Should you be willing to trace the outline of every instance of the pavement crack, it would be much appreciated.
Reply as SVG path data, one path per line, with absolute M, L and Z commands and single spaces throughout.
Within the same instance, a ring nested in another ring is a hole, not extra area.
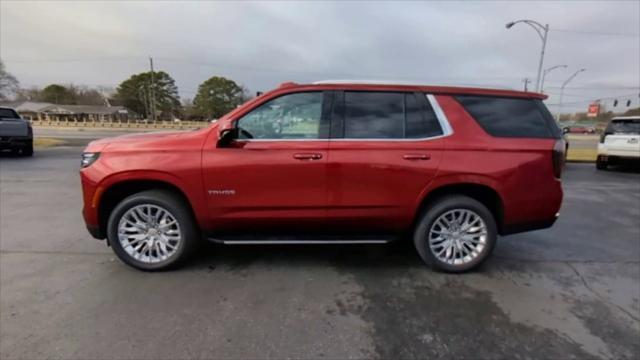
M 603 296 L 597 291 L 590 286 L 582 274 L 578 270 L 575 266 L 568 262 L 566 264 L 575 274 L 579 278 L 586 289 L 602 301 L 617 309 L 627 315 L 627 316 L 640 323 L 640 318 L 639 318 L 627 310 Z

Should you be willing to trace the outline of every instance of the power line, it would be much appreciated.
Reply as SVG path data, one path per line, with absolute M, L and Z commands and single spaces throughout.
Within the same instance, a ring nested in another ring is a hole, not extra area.
M 592 35 L 610 36 L 633 37 L 640 37 L 640 33 L 627 33 L 607 32 L 591 31 L 581 30 L 563 29 L 551 28 L 548 30 L 552 31 L 561 32 L 574 33 Z

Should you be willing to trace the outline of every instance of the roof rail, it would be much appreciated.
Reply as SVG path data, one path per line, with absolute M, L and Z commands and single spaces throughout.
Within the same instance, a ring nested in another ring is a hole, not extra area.
M 337 80 L 322 80 L 311 83 L 315 85 L 332 84 L 362 84 L 383 85 L 425 85 L 417 82 L 400 81 L 378 80 L 358 80 L 341 79 Z

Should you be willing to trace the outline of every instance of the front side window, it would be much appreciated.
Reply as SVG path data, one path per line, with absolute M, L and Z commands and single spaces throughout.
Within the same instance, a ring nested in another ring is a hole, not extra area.
M 306 92 L 285 95 L 269 101 L 261 105 L 237 121 L 237 127 L 242 130 L 239 135 L 240 139 L 271 139 L 275 140 L 282 139 L 319 139 L 323 97 L 322 92 Z

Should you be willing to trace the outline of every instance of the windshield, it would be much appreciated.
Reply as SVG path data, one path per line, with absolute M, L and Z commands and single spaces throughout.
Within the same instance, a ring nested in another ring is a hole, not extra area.
M 611 122 L 607 128 L 607 133 L 627 133 L 640 134 L 640 119 L 630 119 L 626 120 L 615 120 Z
M 19 119 L 19 116 L 14 110 L 10 109 L 1 109 L 0 107 L 0 119 Z

